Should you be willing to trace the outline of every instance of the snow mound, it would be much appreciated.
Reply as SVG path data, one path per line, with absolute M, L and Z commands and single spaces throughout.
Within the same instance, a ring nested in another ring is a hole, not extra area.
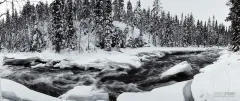
M 5 79 L 1 79 L 1 87 L 3 98 L 6 98 L 12 101 L 13 100 L 30 101 L 64 101 L 66 100 L 61 100 L 57 98 L 52 97 L 44 94 L 39 93 L 29 89 L 26 87 L 20 84 L 10 80 Z
M 188 81 L 184 81 L 186 82 L 182 82 L 172 85 L 168 86 L 155 89 L 150 92 L 136 93 L 124 93 L 120 95 L 117 99 L 117 101 L 160 101 L 158 100 L 165 101 L 184 101 L 183 91 L 183 87 L 187 84 Z
M 165 78 L 179 73 L 184 73 L 182 72 L 187 73 L 191 73 L 192 68 L 190 64 L 186 61 L 183 62 L 178 64 L 168 70 L 161 74 L 161 78 Z
M 240 54 L 238 53 L 234 53 L 227 51 L 223 51 L 221 56 L 218 61 L 211 65 L 201 70 L 202 73 L 199 74 L 195 76 L 192 85 L 192 90 L 195 101 L 240 101 L 240 86 L 239 88 L 240 82 L 239 78 L 240 76 L 240 67 L 239 69 L 240 61 Z
M 66 93 L 60 96 L 59 98 L 61 99 L 73 101 L 99 101 L 97 100 L 105 101 L 109 101 L 109 97 L 108 93 L 101 93 L 104 91 L 98 90 L 94 90 L 94 87 L 92 86 L 77 86 L 75 87 L 71 90 L 70 90 Z

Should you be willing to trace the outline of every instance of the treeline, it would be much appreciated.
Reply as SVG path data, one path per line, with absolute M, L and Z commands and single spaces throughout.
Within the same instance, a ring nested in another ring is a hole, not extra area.
M 87 50 L 91 49 L 91 44 L 97 47 L 110 51 L 114 47 L 121 48 L 130 47 L 134 48 L 143 46 L 146 44 L 153 44 L 154 46 L 171 47 L 202 46 L 227 46 L 230 41 L 230 34 L 231 30 L 226 26 L 217 22 L 214 17 L 209 19 L 207 22 L 198 20 L 195 20 L 193 14 L 184 15 L 180 16 L 172 15 L 168 12 L 163 11 L 159 0 L 154 0 L 153 7 L 152 9 L 146 9 L 141 7 L 141 0 L 137 1 L 136 7 L 132 7 L 132 2 L 128 1 L 126 9 L 124 5 L 124 0 L 54 0 L 51 4 L 40 2 L 36 4 L 33 4 L 29 1 L 25 4 L 20 12 L 17 12 L 12 2 L 12 9 L 7 11 L 5 19 L 1 20 L 0 25 L 0 33 L 1 37 L 0 44 L 2 49 L 6 49 L 10 51 L 40 51 L 47 48 L 51 48 L 58 52 L 62 50 L 84 50 L 83 48 L 85 45 Z M 130 29 L 136 28 L 140 29 L 140 33 L 138 37 L 127 38 L 127 34 L 131 33 Z M 128 25 L 123 31 L 115 27 L 112 23 L 113 21 L 117 21 L 125 23 Z M 149 41 L 146 42 L 143 36 L 149 36 Z

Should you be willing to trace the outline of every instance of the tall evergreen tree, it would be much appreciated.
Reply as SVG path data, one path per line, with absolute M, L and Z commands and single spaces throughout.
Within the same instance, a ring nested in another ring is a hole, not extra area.
M 103 36 L 105 36 L 104 43 L 104 47 L 106 51 L 111 51 L 112 43 L 112 37 L 111 39 L 112 35 L 112 16 L 111 18 L 112 10 L 112 5 L 111 0 L 106 0 L 104 3 L 104 5 L 106 5 L 104 9 L 104 26 L 105 32 L 104 30 L 105 35 Z
M 90 17 L 90 12 L 91 14 L 90 9 L 90 4 L 89 0 L 84 0 L 83 5 L 83 12 L 82 17 L 85 19 Z
M 159 16 L 160 12 L 161 14 L 161 9 L 162 9 L 160 0 L 154 0 L 152 12 L 153 16 Z
M 64 5 L 62 0 L 54 0 L 52 4 L 52 11 L 53 9 L 52 14 L 52 38 L 51 36 L 52 43 L 54 50 L 58 53 L 64 48 L 63 45 L 64 36 L 63 25 L 64 21 L 63 23 L 63 13 L 62 15 L 63 5 Z
M 130 1 L 131 0 L 129 0 L 127 4 L 127 23 L 130 25 L 132 25 L 133 19 L 133 10 L 132 5 Z
M 228 5 L 229 7 L 230 5 L 230 11 L 229 15 L 227 19 L 229 21 L 231 21 L 231 27 L 233 31 L 233 38 L 231 44 L 233 45 L 232 50 L 235 51 L 239 51 L 240 49 L 240 4 L 239 0 L 229 0 Z
M 97 46 L 101 46 L 99 47 L 104 48 L 104 38 L 105 38 L 103 34 L 103 28 L 104 28 L 103 24 L 104 14 L 103 15 L 104 11 L 103 8 L 104 8 L 103 4 L 103 0 L 96 0 L 95 11 L 94 9 L 95 14 L 95 18 L 94 21 L 95 19 L 96 28 L 96 32 L 98 40 Z
M 66 40 L 66 47 L 72 50 L 75 50 L 77 46 L 76 44 L 78 43 L 76 43 L 77 39 L 76 32 L 73 25 L 73 4 L 72 0 L 67 0 L 67 10 L 66 23 L 67 27 L 66 34 L 66 38 L 65 36 Z

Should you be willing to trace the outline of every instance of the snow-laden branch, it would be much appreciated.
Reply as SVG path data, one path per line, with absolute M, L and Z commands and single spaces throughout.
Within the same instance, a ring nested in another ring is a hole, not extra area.
M 0 5 L 6 2 L 8 0 L 2 0 L 4 1 L 0 1 Z

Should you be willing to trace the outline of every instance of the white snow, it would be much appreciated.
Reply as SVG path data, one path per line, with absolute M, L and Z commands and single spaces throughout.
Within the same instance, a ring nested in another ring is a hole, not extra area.
M 34 66 L 31 66 L 31 68 L 43 68 L 47 65 L 41 63 Z
M 44 94 L 39 93 L 29 89 L 26 87 L 20 84 L 10 80 L 5 79 L 1 79 L 1 88 L 2 88 L 1 90 L 3 94 L 3 95 L 8 96 L 12 98 L 14 98 L 18 100 L 22 100 L 37 101 L 64 101 L 66 100 L 61 100 L 57 98 L 52 97 Z
M 233 53 L 228 51 L 225 51 L 221 52 L 222 56 L 220 57 L 218 61 L 213 64 L 208 66 L 200 71 L 202 72 L 202 73 L 195 76 L 192 85 L 192 90 L 195 101 L 240 101 L 240 86 L 239 88 L 240 82 L 239 78 L 240 76 L 240 53 Z
M 0 101 L 2 101 L 3 100 L 2 95 L 1 84 L 0 86 Z M 1 83 L 1 78 L 0 80 L 0 85 Z
M 173 75 L 183 72 L 189 73 L 190 71 L 191 73 L 192 68 L 190 64 L 186 61 L 185 61 L 181 63 L 180 63 L 169 69 L 163 73 L 161 74 L 161 78 L 163 78 Z
M 109 101 L 108 97 L 109 99 L 109 97 L 108 93 L 101 93 L 104 91 L 100 90 L 95 90 L 93 86 L 77 86 L 75 87 L 71 90 L 70 90 L 66 93 L 60 96 L 59 98 L 61 99 L 75 101 L 95 101 L 100 100 L 105 101 Z
M 155 89 L 149 92 L 139 93 L 124 93 L 120 95 L 117 99 L 117 101 L 184 101 L 183 91 L 183 87 L 186 85 L 187 81 L 179 83 L 172 85 L 168 86 Z

